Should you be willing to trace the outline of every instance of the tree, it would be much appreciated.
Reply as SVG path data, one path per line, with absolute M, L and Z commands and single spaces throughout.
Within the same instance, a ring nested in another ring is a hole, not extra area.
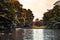
M 11 2 L 6 2 L 8 1 L 4 0 L 2 1 L 1 2 L 0 6 L 1 10 L 0 8 L 1 12 L 0 10 L 0 16 L 2 16 L 2 15 L 6 18 L 10 20 L 14 19 L 13 18 L 13 13 L 14 13 L 12 9 L 12 5 Z M 2 7 L 2 8 L 1 9 L 1 7 Z
M 11 0 L 3 0 L 1 1 L 0 2 L 0 16 L 2 16 L 7 19 L 11 20 L 13 25 L 16 26 L 19 24 L 19 25 L 23 23 L 23 24 L 27 23 L 32 24 L 31 23 L 32 22 L 34 17 L 33 16 L 32 11 L 30 9 L 26 10 L 27 9 L 22 8 L 22 3 L 21 5 L 18 1 L 14 0 L 9 1 Z M 26 15 L 25 16 L 25 14 L 26 14 Z M 29 16 L 28 17 L 28 15 L 29 15 Z M 30 22 L 30 23 L 29 23 L 29 22 Z
M 28 26 L 32 27 L 30 26 L 32 26 L 32 22 L 34 17 L 31 10 L 30 9 L 26 10 L 27 9 L 22 9 L 22 14 L 20 18 L 19 17 L 20 24 L 19 25 L 23 27 L 24 25 L 24 27 L 28 27 L 29 28 Z
M 11 20 L 5 18 L 1 16 L 0 17 L 0 32 L 11 32 L 12 27 L 12 23 Z
M 4 18 L 0 18 L 0 21 L 1 23 L 0 23 L 0 31 L 2 31 L 2 32 L 4 31 L 5 32 L 5 37 L 8 37 L 9 34 L 12 28 L 12 32 L 14 32 L 15 33 L 15 27 L 18 24 L 18 19 L 17 19 L 18 13 L 21 13 L 18 11 L 20 9 L 16 6 L 17 4 L 14 3 L 16 1 L 12 2 L 13 0 L 0 0 L 0 16 Z M 4 39 L 4 40 L 8 40 L 8 39 Z M 11 28 L 11 26 L 13 27 Z M 11 24 L 10 21 L 11 21 Z M 9 24 L 8 24 L 9 21 Z M 1 30 L 1 29 L 3 29 Z M 2 31 L 2 30 L 4 30 Z M 19 6 L 20 6 L 20 5 Z M 17 15 L 16 14 L 17 14 Z M 3 20 L 2 20 L 3 19 Z M 15 39 L 15 38 L 14 39 Z
M 12 0 L 14 1 L 10 0 L 12 1 L 8 0 L 3 0 L 1 1 L 0 2 L 0 16 L 3 16 L 8 19 L 11 20 L 14 25 L 17 25 L 18 21 L 19 23 L 18 19 L 18 15 L 21 16 L 21 12 L 22 6 L 19 2 L 15 0 L 16 1 Z M 20 8 L 20 6 L 21 6 L 21 7 Z
M 60 22 L 60 6 L 58 5 L 55 5 L 53 8 L 53 9 L 47 11 L 49 12 L 45 12 L 44 15 L 43 19 L 45 24 L 50 24 L 48 25 L 58 22 Z
M 32 25 L 33 19 L 34 17 L 32 11 L 29 9 L 28 8 L 26 15 L 26 22 L 27 22 L 31 25 Z

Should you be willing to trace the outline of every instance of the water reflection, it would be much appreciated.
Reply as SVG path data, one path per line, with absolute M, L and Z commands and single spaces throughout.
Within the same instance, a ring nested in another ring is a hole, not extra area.
M 60 38 L 60 31 L 59 33 L 60 29 L 18 29 L 16 33 L 16 40 L 60 40 L 59 36 Z
M 45 30 L 41 29 L 33 29 L 34 34 L 33 35 L 33 39 L 35 40 L 39 39 L 37 40 L 44 40 L 43 36 L 44 38 L 44 32 L 43 31 Z

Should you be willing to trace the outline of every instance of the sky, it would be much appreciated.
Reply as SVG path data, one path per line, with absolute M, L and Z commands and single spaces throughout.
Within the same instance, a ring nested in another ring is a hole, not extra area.
M 59 0 L 18 0 L 23 6 L 24 7 L 22 8 L 31 9 L 34 15 L 34 20 L 33 20 L 34 22 L 36 18 L 39 18 L 41 20 L 43 17 L 44 12 L 47 12 L 47 9 L 52 9 L 54 5 L 53 4 L 57 1 Z

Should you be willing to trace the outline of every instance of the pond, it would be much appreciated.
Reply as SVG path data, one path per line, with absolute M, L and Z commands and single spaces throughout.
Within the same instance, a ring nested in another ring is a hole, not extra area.
M 59 33 L 60 30 L 58 29 L 17 29 L 16 34 L 17 36 L 15 37 L 19 40 L 21 39 L 24 40 L 60 40 L 59 36 L 60 38 L 60 31 Z

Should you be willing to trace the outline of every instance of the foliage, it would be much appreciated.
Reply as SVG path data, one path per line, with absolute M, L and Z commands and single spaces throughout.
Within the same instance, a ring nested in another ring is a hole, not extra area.
M 28 8 L 26 15 L 26 20 L 28 23 L 32 23 L 34 17 L 31 10 L 29 9 Z
M 44 17 L 43 18 L 45 22 L 55 22 L 60 21 L 59 17 L 60 19 L 60 9 L 58 8 L 60 8 L 57 4 L 53 9 L 49 10 L 47 11 L 49 12 L 44 13 Z
M 23 25 L 25 27 L 27 25 L 28 25 L 32 26 L 32 22 L 34 17 L 31 10 L 30 9 L 26 10 L 27 9 L 22 9 L 22 14 L 20 18 L 19 19 L 20 25 Z M 21 23 L 22 23 L 23 24 L 21 24 Z M 28 27 L 29 26 L 27 26 L 27 27 Z
M 45 12 L 43 18 L 44 23 L 48 25 L 52 24 L 59 22 L 60 22 L 60 6 L 58 5 L 56 5 L 52 8 L 54 9 L 48 10 L 48 12 Z M 52 25 L 52 26 L 53 26 L 54 25 Z
M 19 23 L 19 25 L 23 23 L 24 24 L 28 22 L 29 25 L 31 22 L 32 22 L 34 17 L 33 16 L 32 11 L 30 9 L 26 10 L 27 9 L 22 8 L 22 3 L 21 5 L 18 1 L 14 0 L 16 1 L 12 0 L 11 1 L 9 0 L 1 0 L 0 3 L 0 16 L 2 16 L 7 19 L 12 20 L 10 21 L 14 24 L 13 25 L 17 26 Z M 23 15 L 23 13 L 24 13 L 24 14 Z M 26 14 L 26 15 L 25 16 L 25 14 Z

